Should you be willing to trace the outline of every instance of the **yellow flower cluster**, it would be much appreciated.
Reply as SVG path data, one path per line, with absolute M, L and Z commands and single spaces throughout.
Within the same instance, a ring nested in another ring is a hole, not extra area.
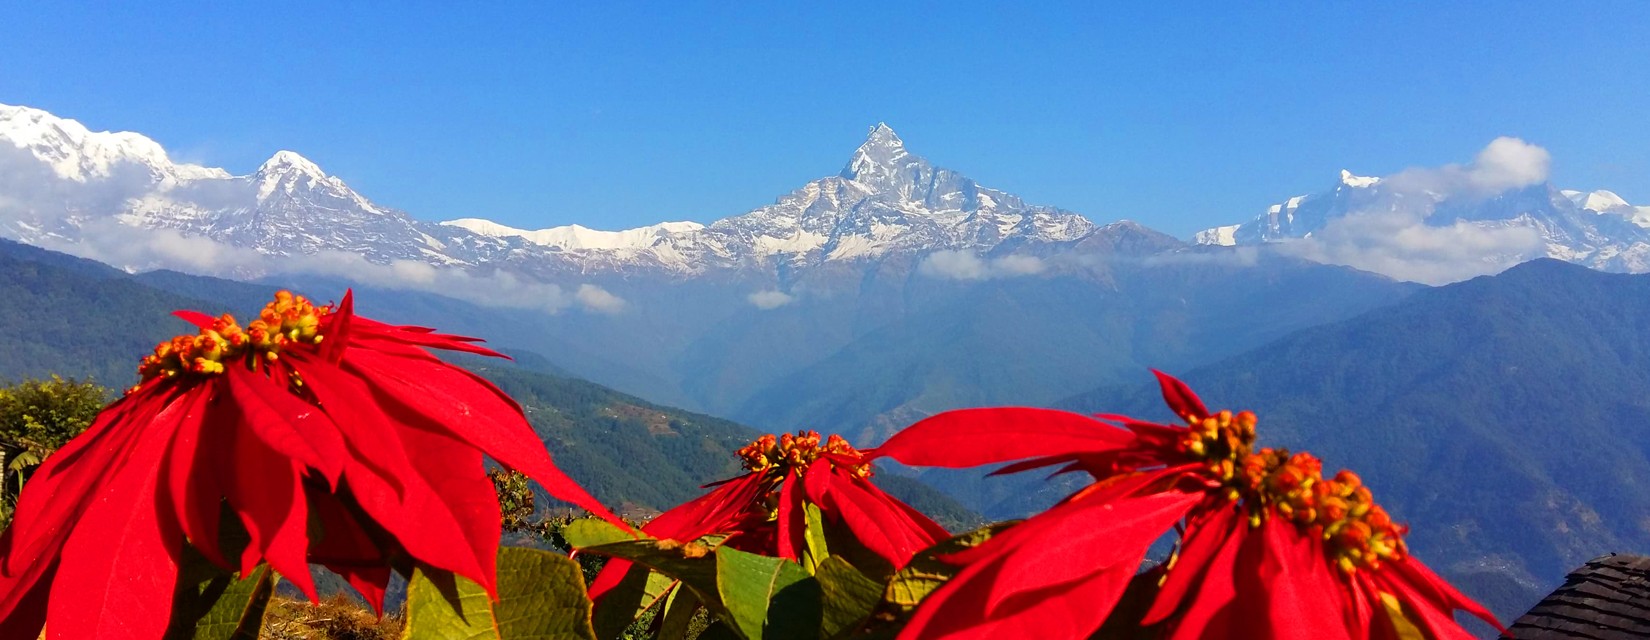
M 317 307 L 306 298 L 281 290 L 244 331 L 230 314 L 225 314 L 197 333 L 177 336 L 156 346 L 153 354 L 143 357 L 138 368 L 141 381 L 145 382 L 158 377 L 170 378 L 182 374 L 212 375 L 222 373 L 227 364 L 243 359 L 252 367 L 257 367 L 260 359 L 275 361 L 283 347 L 294 343 L 317 344 L 323 340 L 318 330 L 321 318 L 331 311 L 329 307 Z
M 1323 478 L 1321 460 L 1308 453 L 1291 453 L 1285 449 L 1253 449 L 1257 423 L 1254 413 L 1222 411 L 1202 419 L 1189 419 L 1189 430 L 1179 443 L 1179 449 L 1191 458 L 1203 462 L 1207 471 L 1232 501 L 1241 501 L 1250 514 L 1250 525 L 1257 528 L 1267 517 L 1281 517 L 1324 540 L 1330 560 L 1341 570 L 1349 574 L 1359 569 L 1378 569 L 1381 562 L 1403 558 L 1408 553 L 1403 538 L 1408 528 L 1393 522 L 1387 512 L 1374 501 L 1370 491 L 1356 474 L 1343 470 L 1332 479 Z
M 805 470 L 815 461 L 824 456 L 836 466 L 847 469 L 857 478 L 869 478 L 872 474 L 870 462 L 863 462 L 863 454 L 839 435 L 833 434 L 821 446 L 821 435 L 817 431 L 807 430 L 793 435 L 788 433 L 780 435 L 766 434 L 736 452 L 743 460 L 743 468 L 752 471 L 765 471 L 776 468 L 783 473 L 794 469 L 799 473 Z

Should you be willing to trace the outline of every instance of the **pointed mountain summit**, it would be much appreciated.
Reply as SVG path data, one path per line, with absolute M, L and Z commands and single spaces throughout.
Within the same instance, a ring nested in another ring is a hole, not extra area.
M 879 123 L 870 129 L 866 140 L 856 150 L 854 155 L 839 174 L 842 178 L 864 182 L 885 181 L 905 166 L 907 159 L 912 158 L 905 148 L 903 141 L 892 128 L 885 123 Z M 927 162 L 920 158 L 914 158 L 914 164 L 926 166 Z
M 1382 178 L 1376 177 L 1371 177 L 1359 176 L 1346 169 L 1342 169 L 1340 173 L 1340 180 L 1341 184 L 1349 187 L 1358 188 L 1370 187 L 1380 182 Z
M 278 194 L 294 195 L 299 193 L 322 192 L 329 198 L 346 200 L 356 203 L 359 208 L 376 212 L 378 208 L 357 194 L 340 180 L 327 174 L 315 163 L 293 151 L 281 150 L 260 166 L 250 179 L 258 185 L 258 200 L 263 201 Z
M 256 173 L 258 175 L 283 174 L 298 173 L 314 177 L 326 177 L 325 172 L 317 165 L 308 159 L 295 152 L 287 150 L 276 151 L 272 157 L 260 166 Z
M 989 254 L 1079 241 L 1094 232 L 1097 226 L 1081 216 L 1052 208 L 1026 205 L 1018 196 L 986 187 L 910 152 L 898 134 L 884 122 L 873 126 L 840 173 L 809 182 L 768 206 L 701 226 L 690 223 L 669 223 L 611 233 L 567 226 L 527 232 L 472 217 L 442 224 L 486 236 L 551 248 L 555 257 L 587 267 L 621 269 L 646 265 L 690 275 L 720 268 L 793 269 L 831 262 L 873 260 L 892 255 L 919 255 L 944 250 Z

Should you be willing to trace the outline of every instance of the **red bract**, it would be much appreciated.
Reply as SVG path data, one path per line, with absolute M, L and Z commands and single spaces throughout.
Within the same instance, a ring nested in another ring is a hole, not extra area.
M 500 356 L 469 339 L 415 327 L 392 326 L 353 315 L 349 293 L 335 310 L 282 291 L 245 330 L 232 318 L 179 312 L 201 330 L 161 344 L 140 364 L 141 383 L 103 411 L 88 431 L 48 458 L 26 485 L 11 526 L 0 539 L 0 637 L 34 638 L 44 624 L 51 638 L 156 638 L 164 634 L 185 542 L 225 569 L 247 571 L 264 561 L 315 600 L 308 563 L 322 564 L 344 576 L 379 609 L 392 567 L 406 569 L 416 562 L 458 573 L 493 590 L 501 520 L 494 490 L 484 471 L 484 454 L 539 481 L 552 495 L 618 521 L 554 465 L 515 403 L 490 383 L 431 355 L 428 348 Z M 220 546 L 220 514 L 228 510 L 250 538 L 236 558 Z
M 924 602 L 900 638 L 1086 638 L 1102 626 L 1139 571 L 1149 546 L 1178 525 L 1184 527 L 1174 559 L 1155 570 L 1159 586 L 1142 620 L 1126 622 L 1158 627 L 1166 638 L 1396 639 L 1402 637 L 1471 638 L 1453 619 L 1454 610 L 1464 610 L 1499 627 L 1493 616 L 1438 577 L 1406 552 L 1403 526 L 1394 523 L 1355 474 L 1345 471 L 1326 479 L 1315 456 L 1275 449 L 1254 449 L 1256 419 L 1253 413 L 1210 412 L 1183 382 L 1158 372 L 1166 403 L 1187 423 L 1183 426 L 1160 425 L 1118 416 L 1091 417 L 1042 409 L 1001 408 L 954 411 L 920 421 L 866 454 L 916 465 L 957 467 L 1012 462 L 998 473 L 1050 467 L 1090 473 L 1097 482 L 977 547 L 946 558 L 964 568 Z
M 642 527 L 642 531 L 656 538 L 687 542 L 712 534 L 727 534 L 724 544 L 743 551 L 797 560 L 805 547 L 804 501 L 813 503 L 830 522 L 843 524 L 861 544 L 896 568 L 904 566 L 913 555 L 950 535 L 932 520 L 871 484 L 871 466 L 861 453 L 838 435 L 831 435 L 822 446 L 819 432 L 807 431 L 793 435 L 765 435 L 738 451 L 749 473 L 714 484 L 713 491 L 663 513 Z M 619 583 L 631 564 L 613 558 L 591 584 L 591 597 L 598 598 Z

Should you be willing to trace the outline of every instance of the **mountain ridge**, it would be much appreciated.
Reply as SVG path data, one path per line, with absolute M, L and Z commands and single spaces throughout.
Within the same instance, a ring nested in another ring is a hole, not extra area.
M 536 230 L 517 229 L 478 217 L 427 222 L 373 202 L 295 151 L 279 150 L 250 175 L 172 161 L 160 144 L 135 132 L 92 132 L 79 123 L 37 109 L 0 105 L 0 138 L 45 168 L 35 180 L 65 182 L 45 191 L 68 202 L 0 217 L 0 232 L 36 245 L 51 239 L 73 244 L 89 225 L 106 218 L 132 228 L 175 231 L 191 237 L 202 237 L 270 256 L 304 256 L 331 250 L 358 255 L 381 265 L 403 260 L 468 269 L 502 269 L 545 280 L 580 274 L 640 271 L 681 278 L 724 272 L 810 269 L 826 263 L 874 260 L 890 255 L 955 250 L 984 254 L 1011 252 L 1029 245 L 1074 245 L 1102 227 L 1080 215 L 1051 207 L 1028 205 L 1016 195 L 983 186 L 910 152 L 887 124 L 875 125 L 839 173 L 811 181 L 768 205 L 710 222 L 667 222 L 635 229 L 604 231 L 573 225 Z M 97 192 L 91 202 L 77 202 L 76 196 Z M 167 265 L 118 265 L 139 270 Z M 131 165 L 143 170 L 131 176 L 121 172 Z
M 1516 615 L 1553 588 L 1572 567 L 1602 553 L 1650 550 L 1650 529 L 1642 518 L 1650 505 L 1650 351 L 1650 275 L 1604 273 L 1555 259 L 1541 259 L 1489 276 L 1416 292 L 1397 303 L 1342 320 L 1304 329 L 1238 355 L 1176 371 L 1212 408 L 1253 409 L 1260 419 L 1261 446 L 1312 450 L 1329 469 L 1349 468 L 1359 473 L 1396 518 L 1415 526 L 1409 540 L 1418 555 L 1504 616 Z M 1172 423 L 1155 385 L 1139 383 L 1093 390 L 1057 403 L 1073 411 L 1121 413 Z
M 1322 240 L 1326 235 L 1375 232 L 1376 225 L 1360 225 L 1363 221 L 1390 218 L 1415 226 L 1434 229 L 1467 228 L 1487 233 L 1528 232 L 1530 242 L 1485 250 L 1480 259 L 1504 267 L 1540 257 L 1555 258 L 1607 271 L 1638 273 L 1650 272 L 1650 206 L 1634 206 L 1610 190 L 1581 191 L 1560 189 L 1544 179 L 1488 192 L 1439 186 L 1432 175 L 1423 180 L 1404 173 L 1387 179 L 1357 176 L 1343 169 L 1339 183 L 1327 189 L 1286 199 L 1247 222 L 1210 228 L 1194 234 L 1192 242 L 1202 245 L 1235 246 L 1274 245 L 1288 247 L 1291 242 Z

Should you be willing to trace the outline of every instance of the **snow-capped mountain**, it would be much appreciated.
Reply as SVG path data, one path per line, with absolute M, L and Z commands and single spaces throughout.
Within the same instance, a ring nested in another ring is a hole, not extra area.
M 500 268 L 546 278 L 561 273 L 660 271 L 682 277 L 722 270 L 804 269 L 825 263 L 876 260 L 890 255 L 962 250 L 983 255 L 1073 245 L 1102 229 L 1078 214 L 1024 203 L 1020 197 L 984 186 L 908 152 L 898 135 L 885 124 L 875 126 L 839 174 L 815 180 L 765 207 L 710 223 L 670 222 L 622 231 L 600 231 L 576 225 L 525 231 L 474 217 L 433 224 L 374 203 L 296 152 L 280 151 L 249 175 L 172 161 L 160 144 L 137 133 L 92 132 L 79 123 L 35 109 L 0 105 L 0 159 L 16 179 L 0 182 L 0 201 L 32 204 L 0 208 L 0 233 L 29 242 L 74 242 L 87 228 L 111 221 L 131 227 L 171 230 L 275 256 L 307 255 L 325 251 L 347 252 L 381 264 L 405 259 L 445 266 Z M 1157 234 L 1134 225 L 1123 227 L 1136 233 Z
M 1288 198 L 1248 222 L 1208 229 L 1195 234 L 1193 242 L 1205 245 L 1251 245 L 1324 237 L 1326 233 L 1366 228 L 1393 231 L 1403 227 L 1376 224 L 1357 227 L 1348 224 L 1380 217 L 1406 219 L 1433 229 L 1460 227 L 1484 230 L 1527 230 L 1540 240 L 1513 255 L 1485 254 L 1485 260 L 1507 265 L 1539 257 L 1552 257 L 1610 271 L 1650 272 L 1650 207 L 1633 206 L 1612 192 L 1560 190 L 1545 181 L 1488 193 L 1472 191 L 1457 192 L 1400 175 L 1389 179 L 1357 176 L 1343 169 L 1339 182 L 1325 191 Z
M 596 231 L 575 225 L 526 232 L 480 219 L 461 219 L 442 223 L 493 238 L 513 238 L 569 255 L 588 265 L 627 260 L 684 272 L 782 262 L 804 267 L 825 262 L 872 259 L 895 253 L 916 253 L 940 250 L 969 250 L 984 253 L 1030 244 L 1068 243 L 1083 239 L 1098 227 L 1080 215 L 1052 208 L 1027 205 L 1017 196 L 982 186 L 968 178 L 909 153 L 896 133 L 885 124 L 878 124 L 839 174 L 815 180 L 768 206 L 703 225 L 690 222 L 673 222 L 617 232 Z
M 60 179 L 82 183 L 115 177 L 117 172 L 141 169 L 156 185 L 175 185 L 184 181 L 200 179 L 227 179 L 230 175 L 221 169 L 173 162 L 159 143 L 139 134 L 128 132 L 92 132 L 74 120 L 60 119 L 44 111 L 22 107 L 0 105 L 0 135 L 16 147 L 31 154 Z
M 526 231 L 475 217 L 430 223 L 374 202 L 294 151 L 280 151 L 248 175 L 173 160 L 159 143 L 135 132 L 98 132 L 38 109 L 0 105 L 0 235 L 67 251 L 78 245 L 121 246 L 117 257 L 86 251 L 129 268 L 168 267 L 167 258 L 142 258 L 146 242 L 171 243 L 158 253 L 202 252 L 199 243 L 185 247 L 170 238 L 205 238 L 253 254 L 282 257 L 337 253 L 385 266 L 404 261 L 490 273 L 501 271 L 547 282 L 611 275 L 648 275 L 674 279 L 731 274 L 784 283 L 814 272 L 853 274 L 884 263 L 912 269 L 931 253 L 957 251 L 985 261 L 1076 252 L 1145 254 L 1181 250 L 1185 244 L 1131 222 L 1097 225 L 1079 214 L 1031 204 L 914 155 L 887 124 L 875 125 L 838 173 L 810 181 L 766 206 L 704 224 L 687 220 L 609 232 L 576 225 Z M 1634 206 L 1610 191 L 1560 191 L 1536 176 L 1476 174 L 1499 165 L 1441 167 L 1419 177 L 1413 171 L 1377 179 L 1344 172 L 1330 189 L 1281 201 L 1250 221 L 1201 231 L 1193 240 L 1204 245 L 1258 245 L 1294 239 L 1339 239 L 1342 250 L 1294 250 L 1294 255 L 1426 282 L 1445 282 L 1499 270 L 1528 258 L 1549 256 L 1613 271 L 1650 272 L 1650 207 Z M 1496 152 L 1540 150 L 1506 138 Z M 158 241 L 127 232 L 132 228 L 172 232 Z M 234 275 L 253 275 L 262 259 L 240 262 Z M 191 261 L 202 269 L 223 261 L 209 256 Z M 958 274 L 985 278 L 968 262 Z M 1363 238 L 1388 239 L 1386 246 L 1367 246 Z M 1434 268 L 1442 259 L 1455 261 L 1451 270 Z M 1410 269 L 1416 260 L 1429 270 Z
M 442 250 L 444 243 L 422 230 L 438 226 L 417 222 L 400 212 L 378 206 L 297 153 L 281 150 L 250 175 L 236 176 L 223 169 L 174 162 L 157 142 L 134 132 L 93 132 L 74 120 L 58 118 L 38 109 L 0 105 L 0 210 L 0 233 L 35 245 L 50 241 L 56 246 L 82 240 L 89 229 L 107 230 L 111 222 L 131 227 L 174 230 L 186 236 L 200 236 L 270 255 L 304 255 L 330 250 L 350 252 L 380 263 L 403 258 L 442 264 L 463 263 Z
M 1638 226 L 1650 228 L 1650 206 L 1635 206 L 1628 203 L 1614 192 L 1607 190 L 1599 190 L 1588 192 L 1569 190 L 1562 190 L 1561 194 L 1568 198 L 1578 207 L 1599 214 L 1609 214 L 1623 216 Z
M 1378 198 L 1377 186 L 1381 182 L 1380 178 L 1357 176 L 1343 169 L 1339 183 L 1326 192 L 1292 197 L 1281 203 L 1271 205 L 1265 213 L 1250 222 L 1207 229 L 1196 234 L 1193 241 L 1199 244 L 1229 246 L 1251 244 L 1308 236 L 1332 220 L 1373 205 Z

